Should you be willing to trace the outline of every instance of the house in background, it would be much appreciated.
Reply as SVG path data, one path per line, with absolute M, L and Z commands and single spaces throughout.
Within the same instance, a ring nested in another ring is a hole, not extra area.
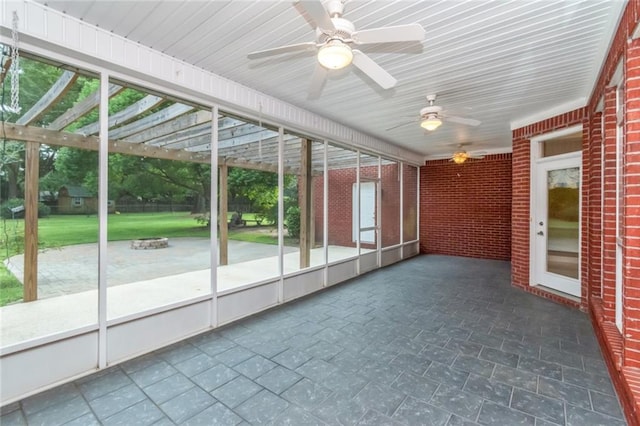
M 77 185 L 65 185 L 60 188 L 58 192 L 57 209 L 57 214 L 93 214 L 97 213 L 98 202 L 97 197 L 81 186 Z

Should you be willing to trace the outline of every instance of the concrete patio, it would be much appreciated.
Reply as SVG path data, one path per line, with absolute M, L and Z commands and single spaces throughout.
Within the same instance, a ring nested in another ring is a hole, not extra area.
M 273 309 L 213 332 L 209 332 L 2 408 L 2 425 L 169 425 L 173 424 L 374 425 L 528 425 L 607 426 L 626 425 L 587 315 L 510 287 L 510 263 L 506 262 L 430 255 L 418 257 L 378 270 L 298 301 Z

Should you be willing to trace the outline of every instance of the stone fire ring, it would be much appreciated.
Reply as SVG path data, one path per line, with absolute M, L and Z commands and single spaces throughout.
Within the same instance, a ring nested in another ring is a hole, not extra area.
M 133 240 L 131 242 L 131 249 L 138 250 L 159 249 L 168 247 L 168 238 L 162 237 L 158 237 L 154 238 L 144 238 Z

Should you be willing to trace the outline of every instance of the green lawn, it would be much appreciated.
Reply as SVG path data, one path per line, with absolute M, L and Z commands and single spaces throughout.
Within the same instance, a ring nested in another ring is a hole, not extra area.
M 194 216 L 188 213 L 137 213 L 109 215 L 107 240 L 113 241 L 157 237 L 191 237 L 210 238 L 210 230 L 196 221 Z M 70 215 L 61 215 L 38 219 L 38 238 L 40 248 L 60 247 L 77 244 L 94 243 L 98 242 L 98 216 Z M 0 306 L 22 299 L 22 285 L 6 268 L 1 261 L 21 252 L 23 244 L 24 224 L 23 220 L 3 220 L 0 229 Z M 249 221 L 246 227 L 234 228 L 229 229 L 229 239 L 268 244 L 278 244 L 277 233 L 272 226 L 258 226 L 253 222 L 255 215 L 251 213 L 244 213 L 242 218 Z M 297 245 L 297 241 L 285 237 L 285 244 Z M 227 217 L 231 219 L 232 212 Z

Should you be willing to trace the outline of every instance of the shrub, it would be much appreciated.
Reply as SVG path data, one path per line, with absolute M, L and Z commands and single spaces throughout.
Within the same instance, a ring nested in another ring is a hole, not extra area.
M 298 206 L 292 206 L 287 209 L 286 214 L 286 221 L 288 233 L 289 237 L 294 238 L 300 238 L 300 210 Z

